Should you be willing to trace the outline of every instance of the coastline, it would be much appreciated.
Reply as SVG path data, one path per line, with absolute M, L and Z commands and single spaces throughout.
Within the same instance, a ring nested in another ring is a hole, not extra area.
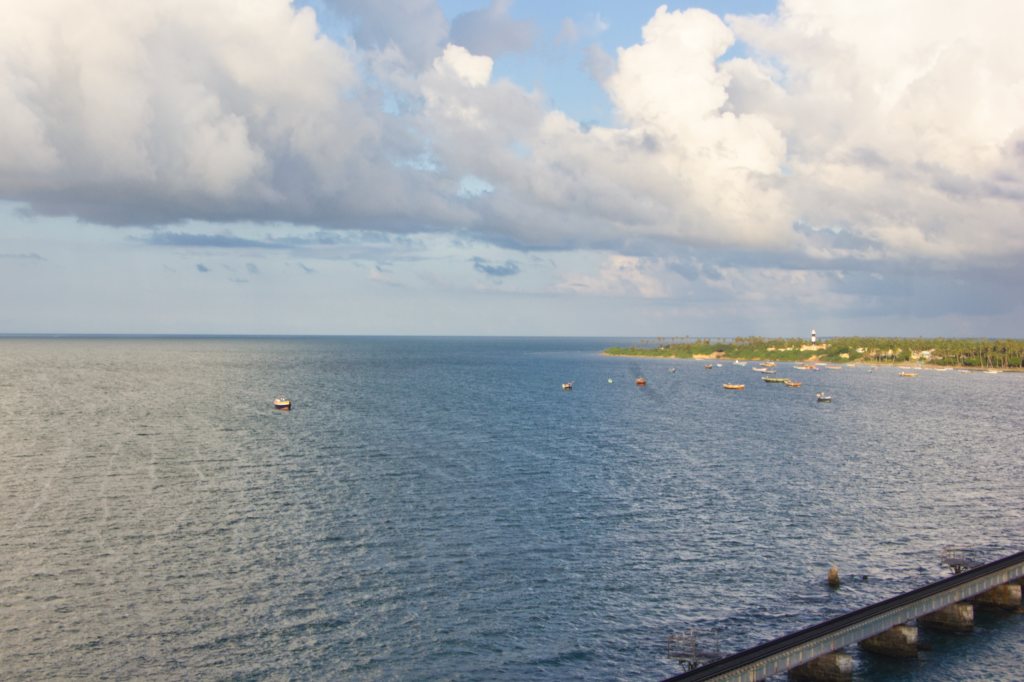
M 780 359 L 768 357 L 747 357 L 737 358 L 726 355 L 698 354 L 683 356 L 674 354 L 658 355 L 649 352 L 627 353 L 614 353 L 605 348 L 600 354 L 609 357 L 624 357 L 655 360 L 670 360 L 683 361 L 690 360 L 706 362 L 710 361 L 727 362 L 731 364 L 735 361 L 759 363 L 764 362 L 829 365 L 843 367 L 869 366 L 873 368 L 880 367 L 904 370 L 953 371 L 979 373 L 1024 373 L 1024 367 L 980 367 L 964 365 L 950 365 L 931 363 L 919 363 L 915 361 L 898 363 L 867 360 L 836 360 L 832 359 L 824 360 L 817 356 L 812 356 L 805 359 Z

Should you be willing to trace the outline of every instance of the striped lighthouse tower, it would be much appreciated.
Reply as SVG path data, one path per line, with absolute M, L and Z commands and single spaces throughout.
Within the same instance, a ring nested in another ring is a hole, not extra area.
M 816 344 L 817 341 L 816 332 L 813 328 L 810 335 L 810 340 L 812 344 Z

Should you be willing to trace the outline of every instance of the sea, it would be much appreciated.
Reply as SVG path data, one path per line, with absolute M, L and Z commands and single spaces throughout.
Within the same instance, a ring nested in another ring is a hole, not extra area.
M 630 339 L 343 337 L 9 337 L 0 340 L 0 679 L 9 680 L 93 679 L 202 680 L 660 680 L 683 671 L 669 642 L 692 636 L 702 651 L 732 653 L 946 577 L 942 553 L 952 546 L 986 562 L 1024 550 L 1021 443 L 1024 430 L 1024 374 L 924 370 L 903 378 L 896 367 L 848 366 L 811 372 L 780 363 L 777 375 L 803 381 L 797 389 L 764 383 L 751 364 L 604 356 L 601 349 Z M 856 680 L 1024 680 L 1024 614 L 982 612 L 969 636 L 921 634 L 924 649 L 915 660 L 888 660 L 853 650 Z M 844 582 L 833 591 L 825 581 L 833 564 Z M 288 413 L 271 407 L 278 394 L 294 400 Z M 722 390 L 723 383 L 745 383 L 746 391 Z

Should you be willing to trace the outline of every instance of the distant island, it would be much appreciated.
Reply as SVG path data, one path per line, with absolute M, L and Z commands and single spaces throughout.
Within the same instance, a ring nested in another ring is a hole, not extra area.
M 708 338 L 659 339 L 637 346 L 608 348 L 603 352 L 609 355 L 665 358 L 846 363 L 857 362 L 894 364 L 915 363 L 939 367 L 1019 370 L 1024 368 L 1024 340 L 860 337 L 839 337 L 812 341 L 796 338 L 739 337 L 719 340 Z

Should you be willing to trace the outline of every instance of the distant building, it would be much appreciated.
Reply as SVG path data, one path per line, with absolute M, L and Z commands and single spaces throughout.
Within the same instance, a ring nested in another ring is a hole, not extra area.
M 810 336 L 810 340 L 812 344 L 816 344 L 817 340 L 816 335 L 816 331 L 812 328 Z

